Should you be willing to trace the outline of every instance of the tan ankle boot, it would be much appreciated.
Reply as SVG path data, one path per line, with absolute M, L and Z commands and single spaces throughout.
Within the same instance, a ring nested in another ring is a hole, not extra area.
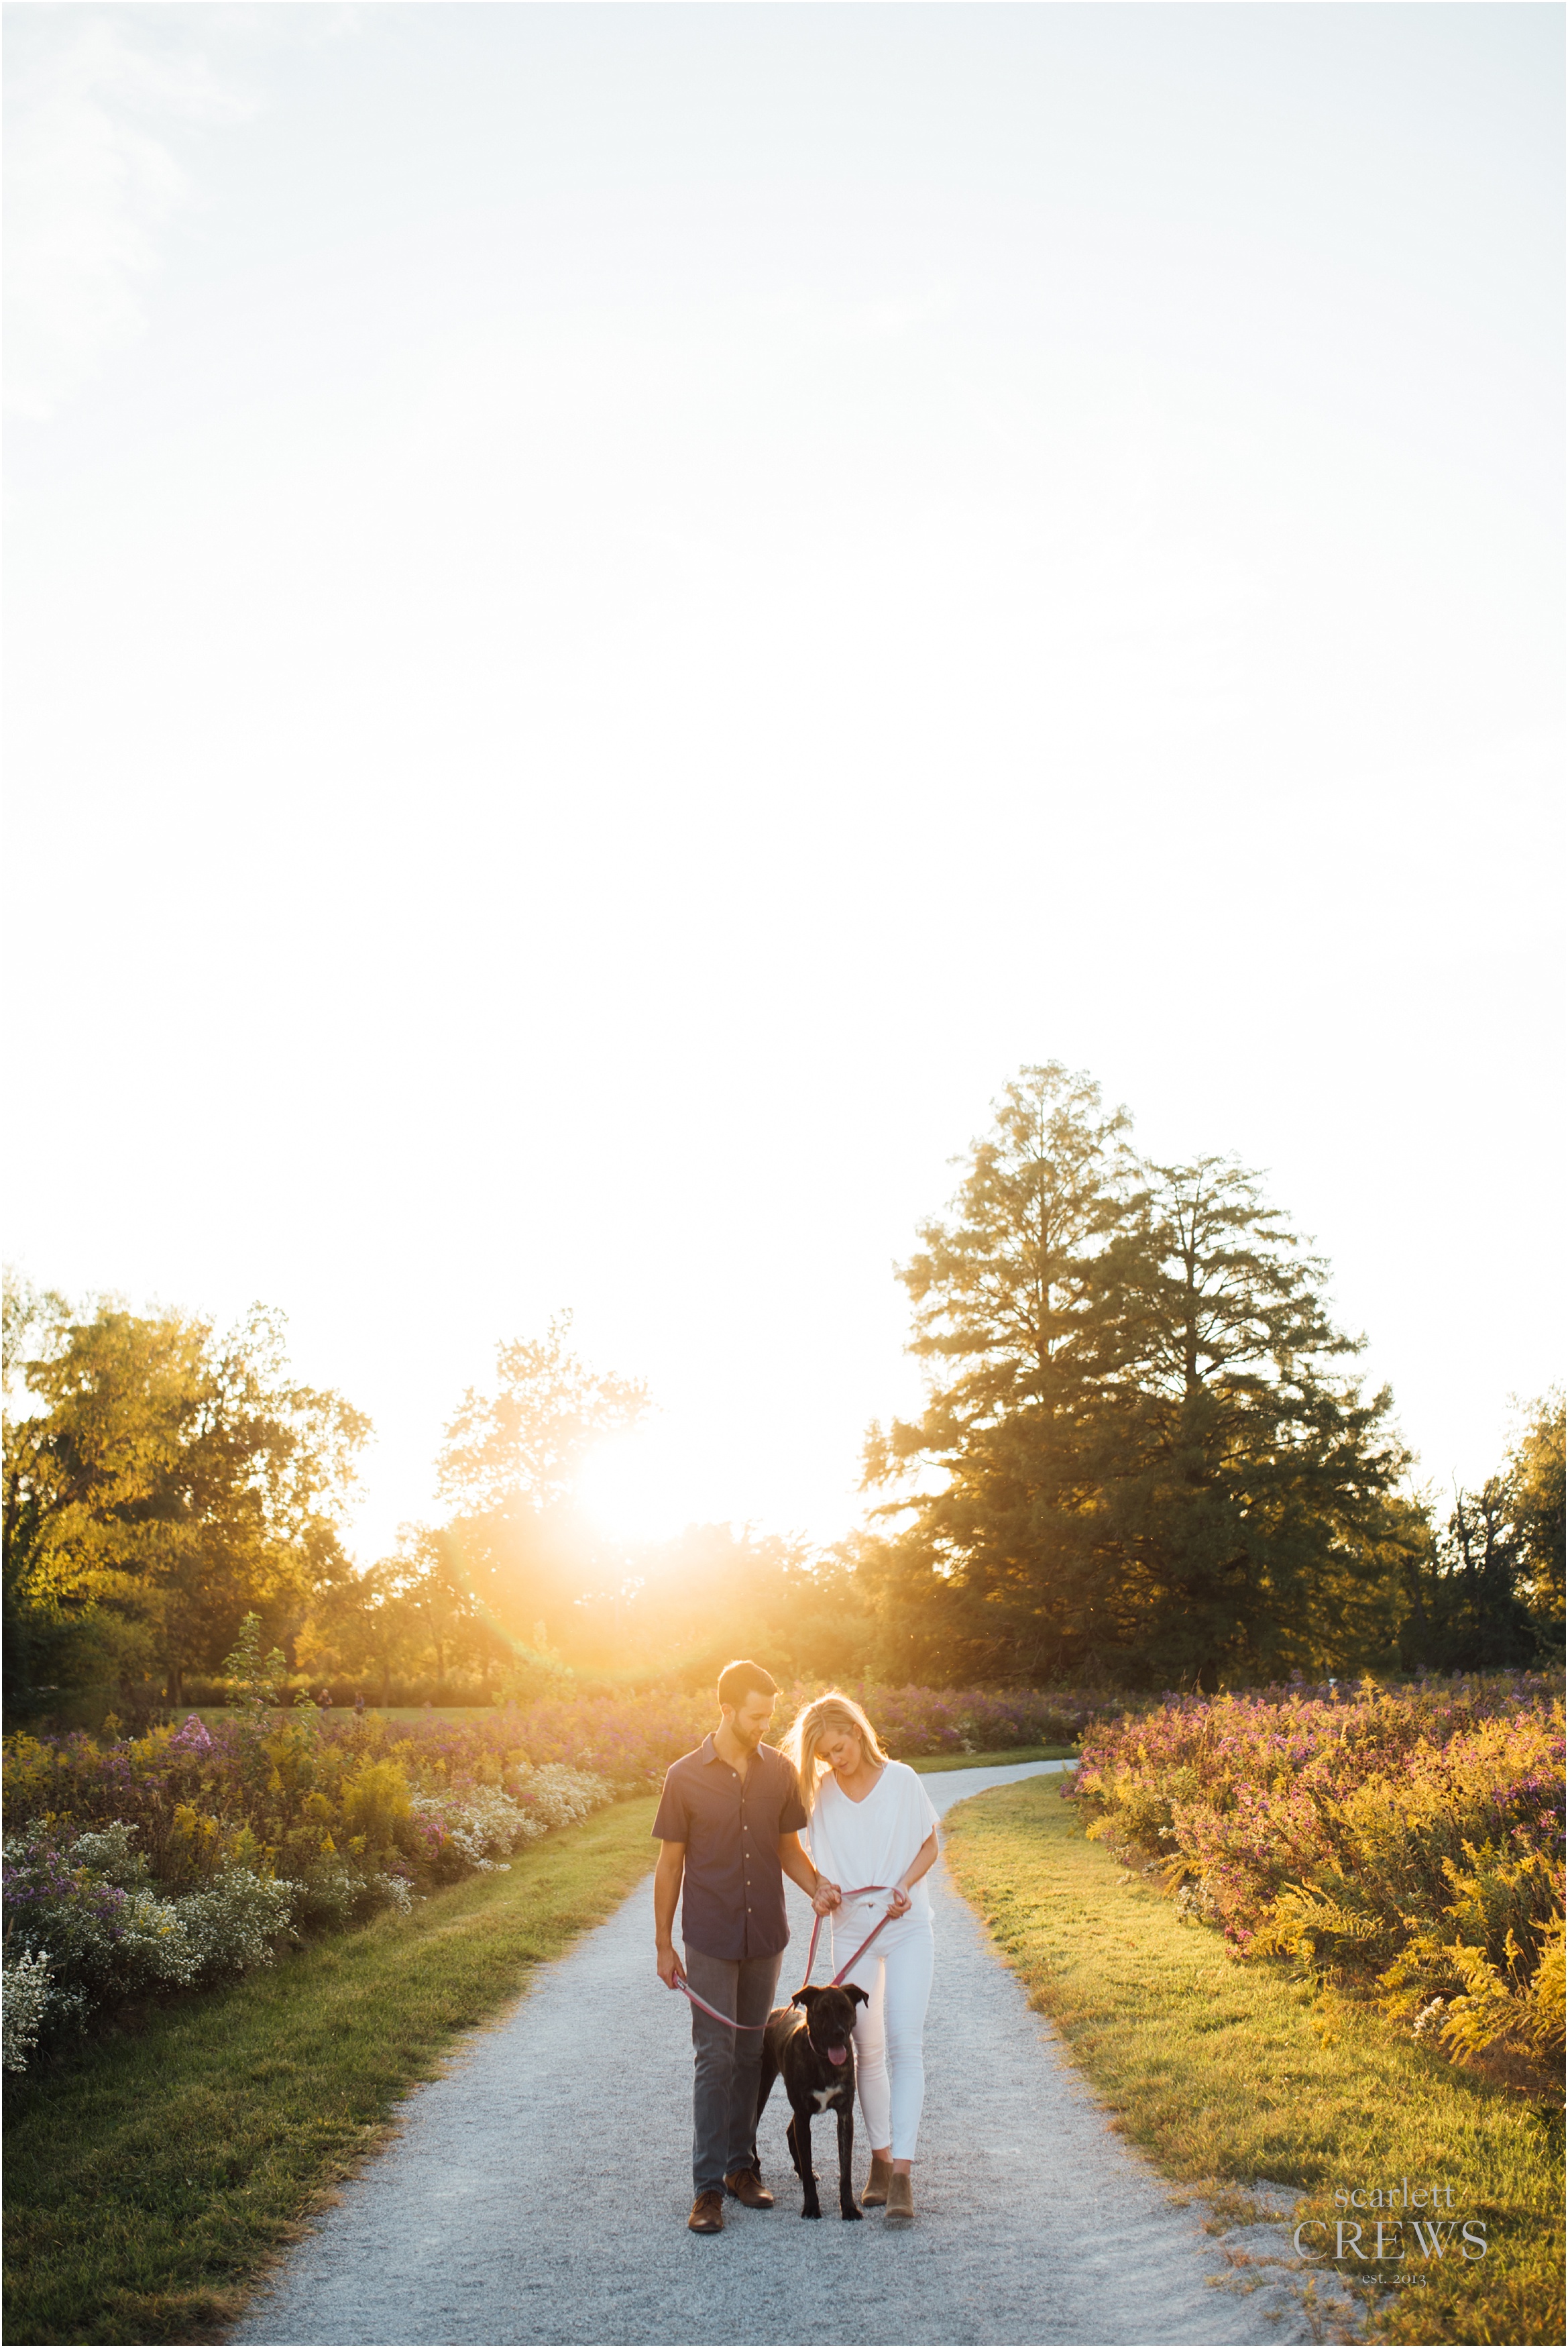
M 907 2225 L 913 2222 L 915 2213 L 913 2205 L 911 2178 L 908 2173 L 894 2171 L 888 2181 L 886 2222 L 889 2225 Z
M 869 2178 L 860 2198 L 862 2207 L 879 2207 L 886 2204 L 892 2173 L 891 2163 L 873 2153 Z

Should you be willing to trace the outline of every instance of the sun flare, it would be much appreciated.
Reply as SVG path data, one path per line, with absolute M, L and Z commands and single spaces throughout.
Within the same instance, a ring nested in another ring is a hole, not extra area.
M 655 1542 L 672 1538 L 691 1524 L 721 1513 L 703 1498 L 705 1481 L 701 1464 L 692 1458 L 666 1423 L 642 1426 L 603 1442 L 589 1454 L 578 1478 L 577 1496 L 582 1508 L 606 1532 L 631 1541 Z

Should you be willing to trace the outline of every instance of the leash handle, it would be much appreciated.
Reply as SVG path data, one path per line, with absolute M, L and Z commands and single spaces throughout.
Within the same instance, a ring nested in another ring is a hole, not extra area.
M 839 1972 L 834 1977 L 831 1986 L 839 1986 L 847 1973 L 889 1921 L 893 1921 L 890 1915 L 884 1916 Z M 809 1946 L 806 1971 L 800 1987 L 809 1986 L 823 1920 L 822 1915 L 815 1915 Z M 841 1894 L 841 1903 L 880 1892 L 892 1892 L 896 1887 L 877 1884 L 856 1887 Z

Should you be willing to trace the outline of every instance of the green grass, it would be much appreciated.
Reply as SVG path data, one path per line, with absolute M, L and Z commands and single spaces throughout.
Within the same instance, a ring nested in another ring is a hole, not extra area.
M 1169 1898 L 1083 1837 L 1053 1777 L 989 1790 L 948 1813 L 946 1849 L 955 1879 L 1029 1990 L 1030 2003 L 1049 2016 L 1120 2127 L 1176 2180 L 1235 2188 L 1266 2179 L 1307 2189 L 1300 2219 L 1341 2219 L 1333 2193 L 1439 2179 L 1453 2187 L 1453 2217 L 1484 2221 L 1488 2252 L 1473 2262 L 1358 2268 L 1352 2255 L 1339 2270 L 1390 2286 L 1371 2321 L 1378 2337 L 1409 2343 L 1524 2343 L 1563 2340 L 1561 2262 L 1562 2134 L 1559 2116 L 1542 2116 L 1511 2092 L 1461 2071 L 1346 2000 L 1316 1998 L 1281 1965 L 1231 1961 L 1215 1931 L 1182 1921 Z
M 1076 1748 L 1059 1745 L 1039 1745 L 989 1752 L 915 1756 L 909 1757 L 908 1766 L 918 1773 L 928 1773 L 960 1768 L 989 1767 L 1047 1760 L 1077 1758 Z
M 391 1721 L 416 1722 L 430 1717 L 462 1722 L 499 1716 L 496 1705 L 433 1704 L 429 1705 L 384 1707 L 367 1705 L 364 1710 L 372 1716 Z M 173 1716 L 181 1721 L 193 1712 L 209 1728 L 236 1716 L 233 1706 L 194 1705 L 173 1707 Z M 331 1707 L 320 1712 L 319 1717 L 332 1721 L 348 1721 L 356 1716 L 354 1706 Z
M 405 1920 L 393 1915 L 303 1948 L 223 1992 L 148 2009 L 138 2021 L 7 2085 L 5 2175 L 7 2340 L 14 2343 L 190 2341 L 214 2337 L 237 2313 L 261 2269 L 321 2194 L 374 2147 L 402 2094 L 436 2074 L 460 2031 L 488 2019 L 526 1984 L 530 1971 L 603 1918 L 650 1869 L 652 1798 L 626 1799 L 525 1852 L 510 1868 L 432 1896 Z

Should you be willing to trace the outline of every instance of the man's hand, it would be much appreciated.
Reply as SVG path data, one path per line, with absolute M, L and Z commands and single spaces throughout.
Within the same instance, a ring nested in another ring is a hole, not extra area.
M 825 1878 L 819 1877 L 812 1902 L 815 1912 L 819 1916 L 827 1916 L 841 1904 L 842 1895 L 840 1888 Z
M 684 1978 L 684 1970 L 671 1941 L 664 1941 L 656 1943 L 656 1968 L 660 1978 L 667 1988 L 675 1989 L 678 1981 Z

